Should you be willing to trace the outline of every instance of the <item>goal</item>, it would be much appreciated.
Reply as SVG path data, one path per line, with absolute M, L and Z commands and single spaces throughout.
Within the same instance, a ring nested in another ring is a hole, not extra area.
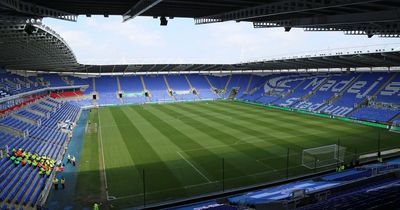
M 338 163 L 342 163 L 344 160 L 346 149 L 345 147 L 337 145 L 338 144 L 332 144 L 334 145 L 330 145 L 312 148 L 304 149 L 302 153 L 302 165 L 307 168 L 312 169 L 324 167 L 332 165 L 336 165 Z
M 98 127 L 97 123 L 88 123 L 86 127 L 86 133 L 90 134 L 97 133 Z

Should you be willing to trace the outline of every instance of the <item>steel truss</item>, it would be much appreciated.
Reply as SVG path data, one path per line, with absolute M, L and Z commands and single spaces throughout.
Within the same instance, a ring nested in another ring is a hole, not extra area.
M 195 18 L 195 24 L 203 24 L 220 22 L 231 21 L 241 21 L 274 16 L 281 15 L 286 15 L 294 13 L 309 12 L 320 10 L 329 9 L 333 9 L 342 7 L 346 7 L 359 5 L 368 3 L 379 2 L 379 0 L 288 0 L 284 1 L 280 1 L 259 6 L 243 9 L 238 10 L 220 14 L 207 16 L 205 17 Z
M 123 15 L 123 22 L 127 21 L 136 17 L 142 14 L 153 7 L 163 1 L 161 0 L 141 0 L 137 3 L 129 10 Z
M 0 66 L 10 69 L 23 70 L 49 70 L 62 69 L 67 70 L 67 69 L 78 65 L 76 58 L 69 46 L 67 44 L 59 35 L 49 28 L 43 25 L 39 21 L 32 24 L 35 29 L 33 33 L 29 34 L 25 32 L 26 24 L 22 24 L 0 23 L 0 48 L 2 49 L 0 52 Z
M 66 12 L 59 10 L 49 8 L 31 3 L 20 0 L 0 0 L 0 6 L 2 6 L 9 9 L 10 10 L 21 14 L 15 14 L 16 17 L 21 16 L 30 16 L 42 18 L 45 17 L 50 17 L 58 19 L 76 22 L 77 20 L 77 15 Z

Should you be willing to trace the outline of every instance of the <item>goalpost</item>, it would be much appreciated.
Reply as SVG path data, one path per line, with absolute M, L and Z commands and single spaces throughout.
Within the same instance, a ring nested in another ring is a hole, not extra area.
M 98 127 L 97 123 L 88 123 L 86 127 L 86 133 L 90 134 L 97 133 L 98 129 Z
M 302 165 L 307 168 L 312 169 L 324 167 L 334 165 L 344 162 L 344 160 L 346 149 L 345 147 L 335 144 L 331 145 L 330 145 L 312 148 L 304 149 L 302 153 Z

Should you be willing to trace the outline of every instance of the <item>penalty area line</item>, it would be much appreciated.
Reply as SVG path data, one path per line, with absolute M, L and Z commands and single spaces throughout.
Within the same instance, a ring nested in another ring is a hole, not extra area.
M 209 179 L 197 168 L 188 160 L 178 151 L 177 150 L 177 154 L 184 160 L 199 173 L 204 179 L 208 181 L 208 183 L 212 183 L 213 182 Z

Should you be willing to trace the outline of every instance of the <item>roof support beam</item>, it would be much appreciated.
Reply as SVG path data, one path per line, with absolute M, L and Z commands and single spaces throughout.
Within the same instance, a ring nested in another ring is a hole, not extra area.
M 129 10 L 123 15 L 123 22 L 125 22 L 138 16 L 142 14 L 153 7 L 163 1 L 161 0 L 141 0 L 137 3 Z
M 263 5 L 234 11 L 220 14 L 197 18 L 195 18 L 195 23 L 198 24 L 217 23 L 215 22 L 235 21 L 250 20 L 256 18 L 261 18 L 279 15 L 285 15 L 302 12 L 306 12 L 326 9 L 344 7 L 376 2 L 378 2 L 381 0 L 287 0 L 283 1 L 280 1 Z
M 77 15 L 76 15 L 66 12 L 49 8 L 31 3 L 22 1 L 20 0 L 0 0 L 0 5 L 4 6 L 10 9 L 26 15 L 32 15 L 42 17 L 50 17 L 58 19 L 76 22 L 77 20 Z
M 387 22 L 398 21 L 400 20 L 400 9 L 394 9 L 396 10 L 381 11 L 377 11 L 360 13 L 346 14 L 339 15 L 317 16 L 305 18 L 299 18 L 282 20 L 278 21 L 260 22 L 254 22 L 253 24 L 254 28 L 277 27 L 325 27 L 323 26 L 331 27 L 339 25 L 349 26 L 353 24 L 370 23 L 372 22 L 377 23 Z

